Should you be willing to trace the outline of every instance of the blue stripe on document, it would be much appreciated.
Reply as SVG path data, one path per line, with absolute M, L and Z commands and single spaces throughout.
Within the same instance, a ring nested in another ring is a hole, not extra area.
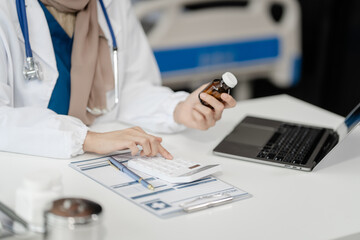
M 89 166 L 100 163 L 107 163 L 107 160 L 104 160 L 100 159 L 96 161 L 93 161 L 89 163 L 78 164 L 77 167 L 84 167 Z
M 213 178 L 211 177 L 206 177 L 204 178 L 190 182 L 191 183 L 182 183 L 174 185 L 174 187 L 177 187 L 186 185 L 196 183 L 198 182 L 207 180 Z
M 164 187 L 168 185 L 165 184 L 164 185 L 154 186 L 156 188 L 154 189 Z
M 121 184 L 111 186 L 111 188 L 115 188 L 114 189 L 130 186 L 139 183 L 136 181 L 131 181 L 133 182 L 129 182 Z
M 178 187 L 176 188 L 179 189 L 180 189 L 194 186 L 202 184 L 211 182 L 216 181 L 218 180 L 214 179 L 210 179 L 210 180 L 198 182 L 194 182 L 191 184 L 186 185 Z
M 150 193 L 136 196 L 131 198 L 132 199 L 134 200 L 137 199 L 150 196 L 156 195 L 162 193 L 172 191 L 176 189 L 172 188 L 168 188 L 170 189 L 166 189 L 159 191 Z
M 133 182 L 129 182 L 115 185 L 110 186 L 110 187 L 115 189 L 129 186 L 140 183 L 137 181 L 131 181 Z M 150 182 L 149 181 L 155 180 L 155 178 L 151 177 L 153 178 L 148 178 L 143 180 Z
M 99 158 L 91 159 L 82 160 L 71 162 L 71 164 L 75 164 L 83 162 L 88 162 L 101 159 L 105 157 L 97 157 Z
M 85 171 L 98 168 L 110 166 L 109 165 L 108 163 L 102 163 L 104 164 L 92 165 L 88 167 L 83 167 L 79 168 L 82 170 L 80 171 Z

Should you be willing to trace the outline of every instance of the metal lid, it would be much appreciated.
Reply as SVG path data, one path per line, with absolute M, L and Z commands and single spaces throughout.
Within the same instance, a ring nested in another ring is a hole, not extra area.
M 98 204 L 92 201 L 84 199 L 76 198 L 64 198 L 53 201 L 51 208 L 47 212 L 46 210 L 45 216 L 47 224 L 52 225 L 64 225 L 69 226 L 69 224 L 74 225 L 78 225 L 89 224 L 97 222 L 102 211 L 102 207 Z
M 226 85 L 230 87 L 230 88 L 234 88 L 237 84 L 237 78 L 231 73 L 229 72 L 227 72 L 222 75 L 222 78 Z

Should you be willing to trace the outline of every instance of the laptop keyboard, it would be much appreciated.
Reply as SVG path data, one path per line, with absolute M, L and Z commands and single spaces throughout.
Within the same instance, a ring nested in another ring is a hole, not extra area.
M 259 158 L 273 160 L 281 162 L 288 163 L 304 165 L 307 163 L 309 155 L 314 148 L 318 138 L 320 136 L 321 129 L 317 129 L 294 125 L 287 124 L 283 124 L 273 135 L 257 156 Z

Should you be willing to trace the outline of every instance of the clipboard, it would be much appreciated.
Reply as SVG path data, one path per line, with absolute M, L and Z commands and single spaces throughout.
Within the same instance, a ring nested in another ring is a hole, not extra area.
M 149 182 L 155 187 L 154 191 L 145 188 L 140 184 L 125 174 L 111 167 L 108 162 L 108 156 L 100 158 L 71 162 L 69 166 L 114 192 L 155 215 L 161 218 L 167 218 L 210 208 L 244 199 L 251 197 L 249 193 L 231 185 L 217 178 L 210 176 L 188 183 L 176 184 L 172 184 L 162 180 L 135 170 L 132 170 Z M 128 160 L 135 158 L 128 152 L 110 156 L 126 165 Z

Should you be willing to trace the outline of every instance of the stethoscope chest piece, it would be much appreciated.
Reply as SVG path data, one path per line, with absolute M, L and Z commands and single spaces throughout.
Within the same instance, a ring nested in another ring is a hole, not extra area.
M 29 80 L 40 80 L 42 79 L 42 75 L 41 68 L 40 64 L 33 59 L 33 57 L 27 57 L 26 60 L 26 65 L 24 66 L 23 73 L 25 80 L 31 81 Z

